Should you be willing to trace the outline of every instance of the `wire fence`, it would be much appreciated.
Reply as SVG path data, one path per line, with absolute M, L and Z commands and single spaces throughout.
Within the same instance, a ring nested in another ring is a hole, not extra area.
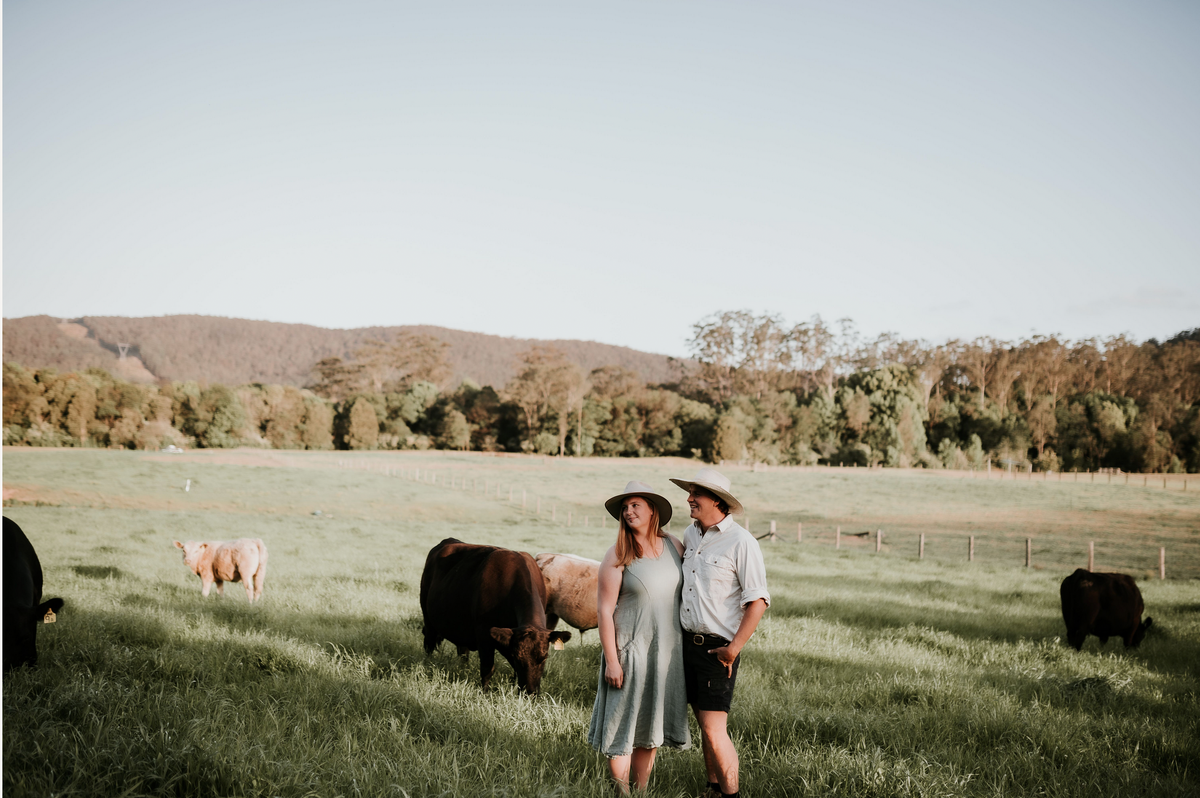
M 1142 578 L 1200 579 L 1200 533 L 1187 538 L 1144 535 L 1121 537 L 1110 535 L 1091 541 L 1085 537 L 1042 534 L 1032 536 L 1016 532 L 920 532 L 854 528 L 831 524 L 796 523 L 795 528 L 784 529 L 777 520 L 744 517 L 738 520 L 760 540 L 768 557 L 773 549 L 790 545 L 828 547 L 852 553 L 968 567 L 974 562 L 1070 572 L 1079 567 L 1091 570 L 1126 572 Z M 535 521 L 563 527 L 615 528 L 616 522 L 593 503 L 585 504 L 533 491 L 518 481 L 411 465 L 399 466 L 368 459 L 338 458 L 337 467 L 368 471 L 443 490 L 461 492 L 492 500 Z M 1153 475 L 1164 484 L 1186 491 L 1186 475 Z M 1085 474 L 1083 481 L 1091 482 L 1129 475 Z M 990 478 L 982 472 L 933 472 L 941 474 L 978 474 L 959 478 Z M 993 474 L 990 479 L 1028 479 L 1028 475 Z M 1053 472 L 1039 472 L 1034 479 L 1054 479 Z M 831 467 L 789 467 L 826 470 Z M 1076 475 L 1067 475 L 1067 481 L 1075 481 Z M 1151 475 L 1144 475 L 1149 488 Z

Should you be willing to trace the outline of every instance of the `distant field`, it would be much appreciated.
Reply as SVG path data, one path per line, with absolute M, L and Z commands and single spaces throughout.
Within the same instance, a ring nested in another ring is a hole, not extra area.
M 304 516 L 313 511 L 385 520 L 416 516 L 429 520 L 492 524 L 496 518 L 538 520 L 538 528 L 591 557 L 602 553 L 612 541 L 583 530 L 601 524 L 602 502 L 634 477 L 658 486 L 674 502 L 679 532 L 687 518 L 683 495 L 667 478 L 692 475 L 701 464 L 681 459 L 565 459 L 438 452 L 302 453 L 265 450 L 197 451 L 180 455 L 8 448 L 4 478 L 6 504 L 217 512 L 225 511 Z M 821 468 L 755 471 L 742 467 L 729 467 L 753 533 L 761 536 L 776 520 L 780 548 L 794 542 L 801 523 L 805 545 L 832 546 L 840 526 L 842 549 L 874 552 L 876 530 L 883 530 L 883 556 L 916 559 L 919 534 L 926 533 L 926 559 L 966 567 L 968 538 L 974 534 L 976 563 L 1024 567 L 1025 538 L 1033 538 L 1033 568 L 1057 571 L 1086 565 L 1088 541 L 1095 541 L 1096 570 L 1120 570 L 1140 576 L 1157 576 L 1159 547 L 1166 547 L 1168 578 L 1200 578 L 1200 478 L 1183 491 L 1183 478 L 1173 477 L 1164 491 L 1161 475 L 1147 488 L 1136 474 L 1131 485 L 1089 481 L 1089 475 L 1065 475 L 1067 481 L 1017 478 L 953 472 Z M 297 470 L 331 469 L 330 479 L 299 478 Z M 182 491 L 188 478 L 196 480 L 194 491 Z M 248 481 L 242 476 L 248 466 L 257 477 Z M 402 489 L 392 481 L 413 483 Z
M 699 464 L 682 460 L 567 460 L 443 453 L 296 453 L 248 450 L 167 454 L 84 450 L 4 449 L 5 513 L 24 527 L 44 562 L 47 594 L 67 599 L 60 621 L 41 630 L 42 668 L 4 679 L 4 791 L 6 795 L 513 795 L 608 795 L 603 762 L 585 743 L 599 653 L 595 630 L 552 655 L 540 699 L 520 698 L 502 659 L 493 692 L 480 693 L 475 656 L 463 664 L 446 644 L 430 661 L 422 654 L 417 591 L 425 552 L 445 536 L 533 551 L 566 551 L 598 558 L 612 542 L 613 522 L 599 528 L 602 501 L 634 477 L 660 487 L 684 520 L 683 494 L 666 477 L 691 475 Z M 961 479 L 942 473 L 842 469 L 756 472 L 728 469 L 757 535 L 775 519 L 780 540 L 763 542 L 774 603 L 747 651 L 731 726 L 742 754 L 744 795 L 1195 795 L 1200 761 L 1200 492 L 1125 485 Z M 1056 587 L 1065 574 L 1086 563 L 1087 541 L 1095 540 L 1097 568 L 1137 574 L 1155 627 L 1137 652 L 1091 639 L 1080 654 L 1065 647 Z M 264 600 L 251 608 L 239 585 L 203 601 L 172 540 L 262 536 L 271 554 Z M 663 752 L 651 789 L 655 796 L 693 796 L 701 786 L 699 753 Z M 884 529 L 883 552 L 852 533 Z M 1168 580 L 1156 579 L 1158 546 L 1167 547 Z M 1026 536 L 1034 538 L 1034 569 L 1023 568 Z M 976 562 L 965 562 L 969 534 L 976 535 Z M 926 533 L 926 560 L 917 561 L 917 535 Z M 832 546 L 839 525 L 844 548 Z

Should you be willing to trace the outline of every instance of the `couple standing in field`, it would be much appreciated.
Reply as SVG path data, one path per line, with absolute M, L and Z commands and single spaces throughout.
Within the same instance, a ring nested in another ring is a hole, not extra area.
M 757 541 L 731 517 L 743 507 L 730 491 L 730 480 L 716 470 L 705 468 L 691 480 L 670 480 L 687 492 L 692 521 L 681 541 L 663 530 L 672 515 L 671 502 L 645 483 L 633 481 L 604 505 L 618 521 L 617 542 L 606 554 L 598 572 L 598 626 L 602 647 L 599 682 L 589 733 L 589 743 L 609 758 L 610 770 L 620 793 L 646 788 L 658 747 L 689 748 L 687 705 L 691 704 L 699 726 L 707 776 L 704 798 L 739 795 L 738 757 L 726 728 L 741 652 L 769 604 L 764 562 Z

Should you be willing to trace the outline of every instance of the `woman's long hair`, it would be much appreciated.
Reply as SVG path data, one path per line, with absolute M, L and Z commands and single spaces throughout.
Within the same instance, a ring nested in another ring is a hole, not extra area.
M 634 531 L 628 527 L 624 519 L 623 504 L 618 521 L 619 521 L 618 534 L 615 549 L 618 567 L 624 567 L 630 565 L 634 560 L 639 559 L 643 556 L 643 550 L 636 538 Z M 659 511 L 652 501 L 645 500 L 650 509 L 649 531 L 652 536 L 664 538 L 665 534 L 659 525 Z

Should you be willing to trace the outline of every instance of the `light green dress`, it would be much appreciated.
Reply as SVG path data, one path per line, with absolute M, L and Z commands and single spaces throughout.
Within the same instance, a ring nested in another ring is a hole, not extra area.
M 598 685 L 588 737 L 590 745 L 608 757 L 632 754 L 632 748 L 655 748 L 664 746 L 684 749 L 690 746 L 680 620 L 682 560 L 669 539 L 664 539 L 663 552 L 658 558 L 640 558 L 625 568 L 614 614 L 616 644 L 625 679 L 620 689 L 610 687 L 604 680 L 605 662 L 602 651 Z

